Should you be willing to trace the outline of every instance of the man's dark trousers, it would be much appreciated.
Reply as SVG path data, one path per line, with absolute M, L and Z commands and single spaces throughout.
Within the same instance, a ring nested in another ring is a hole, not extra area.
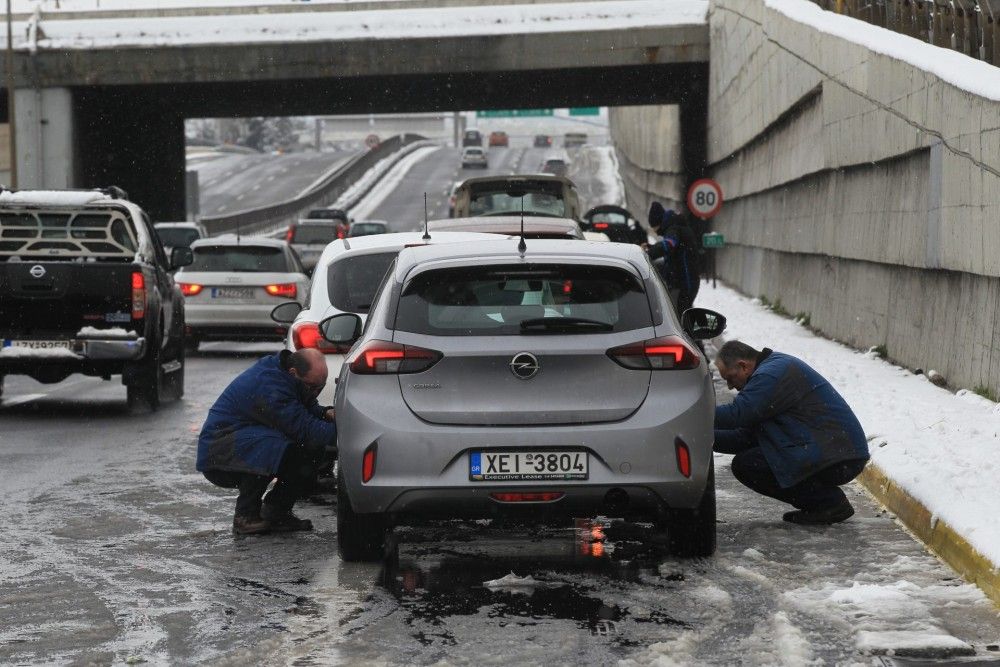
M 290 512 L 296 500 L 302 496 L 314 482 L 322 452 L 310 450 L 302 445 L 288 445 L 276 476 L 279 480 L 268 495 L 266 502 L 279 513 Z M 262 504 L 262 498 L 273 476 L 267 475 L 258 475 L 250 473 L 216 470 L 209 470 L 204 472 L 206 479 L 215 485 L 224 488 L 235 488 L 239 490 L 235 513 L 237 517 L 259 518 Z
M 752 434 L 744 429 L 730 430 L 716 430 L 714 451 L 735 455 L 731 465 L 734 477 L 747 487 L 761 494 L 787 503 L 798 509 L 812 511 L 834 507 L 845 502 L 846 496 L 840 486 L 853 480 L 865 467 L 867 460 L 859 459 L 840 462 L 823 469 L 790 487 L 781 487 Z

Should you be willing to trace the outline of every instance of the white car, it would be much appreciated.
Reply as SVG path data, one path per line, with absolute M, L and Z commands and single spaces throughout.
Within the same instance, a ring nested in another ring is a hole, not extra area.
M 319 323 L 325 319 L 341 313 L 356 313 L 364 320 L 388 268 L 402 249 L 415 245 L 496 240 L 495 234 L 448 232 L 432 233 L 429 241 L 424 241 L 422 232 L 405 232 L 356 237 L 331 242 L 323 251 L 312 276 L 312 285 L 305 307 L 292 319 L 282 319 L 279 323 L 290 323 L 285 346 L 292 351 L 308 347 L 316 348 L 325 353 L 329 371 L 328 382 L 318 399 L 321 405 L 332 405 L 334 400 L 334 380 L 339 374 L 347 348 L 327 342 L 319 332 Z M 301 304 L 306 295 L 302 294 L 297 300 Z
M 297 257 L 285 241 L 265 238 L 238 238 L 233 235 L 197 240 L 192 245 L 193 263 L 179 271 L 174 277 L 184 296 L 188 346 L 191 351 L 196 350 L 199 342 L 207 340 L 283 340 L 287 328 L 275 324 L 270 315 L 275 306 L 287 301 L 302 299 L 308 294 L 310 281 Z
M 462 168 L 473 167 L 480 167 L 484 169 L 488 167 L 488 159 L 486 151 L 483 148 L 471 146 L 463 149 L 461 160 Z
M 209 237 L 206 228 L 199 222 L 160 222 L 153 226 L 168 256 L 174 247 L 190 247 L 193 242 L 199 239 Z

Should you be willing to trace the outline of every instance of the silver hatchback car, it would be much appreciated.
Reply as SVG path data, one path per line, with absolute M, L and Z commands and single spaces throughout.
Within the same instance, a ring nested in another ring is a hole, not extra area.
M 638 246 L 550 240 L 528 241 L 526 252 L 519 252 L 517 239 L 405 248 L 389 270 L 362 333 L 360 317 L 347 313 L 324 320 L 319 328 L 330 342 L 354 344 L 341 370 L 336 396 L 339 457 L 338 540 L 344 560 L 367 560 L 381 556 L 387 528 L 428 518 L 488 518 L 508 514 L 530 519 L 604 515 L 658 521 L 667 532 L 672 551 L 679 555 L 708 555 L 715 551 L 715 493 L 712 454 L 715 393 L 707 362 L 694 340 L 719 335 L 726 319 L 710 310 L 692 309 L 678 322 L 663 284 Z

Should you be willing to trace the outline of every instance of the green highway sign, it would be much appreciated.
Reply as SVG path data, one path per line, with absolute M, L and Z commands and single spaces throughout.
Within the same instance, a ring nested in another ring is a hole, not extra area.
M 553 116 L 553 109 L 515 109 L 513 110 L 481 110 L 476 112 L 477 118 L 509 118 L 532 117 L 546 117 Z
M 569 116 L 600 116 L 600 107 L 581 107 L 579 108 L 569 108 Z
M 724 235 L 716 232 L 712 232 L 703 234 L 703 247 L 708 248 L 719 248 L 724 247 L 725 244 Z

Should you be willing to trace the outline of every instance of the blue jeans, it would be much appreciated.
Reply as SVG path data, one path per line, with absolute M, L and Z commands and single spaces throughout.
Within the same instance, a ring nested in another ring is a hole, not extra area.
M 853 480 L 864 469 L 868 459 L 856 459 L 839 462 L 821 470 L 790 487 L 781 487 L 752 433 L 745 429 L 715 431 L 715 451 L 735 455 L 731 466 L 734 477 L 744 485 L 758 493 L 789 504 L 798 509 L 813 511 L 834 507 L 848 501 L 840 486 Z

